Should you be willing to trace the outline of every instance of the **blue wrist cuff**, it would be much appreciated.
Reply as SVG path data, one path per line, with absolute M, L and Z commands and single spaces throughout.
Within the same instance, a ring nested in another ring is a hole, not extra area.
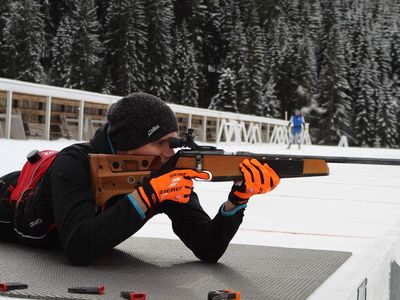
M 129 193 L 127 196 L 130 201 L 137 211 L 143 220 L 147 219 L 146 218 L 146 216 L 142 209 L 134 198 L 132 194 Z
M 247 206 L 247 204 L 243 204 L 235 207 L 233 210 L 229 211 L 224 211 L 225 205 L 225 203 L 221 206 L 220 211 L 221 215 L 226 216 L 232 216 L 242 209 L 246 208 Z

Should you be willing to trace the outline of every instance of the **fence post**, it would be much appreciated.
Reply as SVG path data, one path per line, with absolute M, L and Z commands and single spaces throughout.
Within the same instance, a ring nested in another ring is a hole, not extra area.
M 5 138 L 10 139 L 11 137 L 11 132 L 12 114 L 12 91 L 7 91 L 6 95 L 7 99 L 6 110 L 6 114 L 5 133 Z
M 338 147 L 348 147 L 349 145 L 348 146 L 348 141 L 347 136 L 343 135 L 342 135 L 338 145 Z
M 84 100 L 80 100 L 79 114 L 78 119 L 78 139 L 80 142 L 83 138 L 83 131 L 84 123 L 83 125 L 84 119 Z
M 46 140 L 50 140 L 50 135 L 51 117 L 51 106 L 52 98 L 51 96 L 47 96 L 46 99 L 46 107 L 45 124 L 44 137 Z

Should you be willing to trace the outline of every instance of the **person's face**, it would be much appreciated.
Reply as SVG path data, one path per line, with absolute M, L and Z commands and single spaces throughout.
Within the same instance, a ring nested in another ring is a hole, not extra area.
M 171 157 L 175 154 L 174 149 L 169 147 L 169 138 L 173 137 L 177 137 L 177 132 L 171 132 L 158 140 L 142 146 L 138 148 L 126 151 L 117 151 L 118 154 L 141 155 L 152 155 L 161 157 L 161 162 L 164 163 Z

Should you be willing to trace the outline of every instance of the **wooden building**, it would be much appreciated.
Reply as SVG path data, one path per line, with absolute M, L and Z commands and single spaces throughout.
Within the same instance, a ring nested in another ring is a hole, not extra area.
M 105 121 L 105 116 L 109 106 L 122 97 L 36 84 L 8 79 L 0 78 L 0 138 L 27 139 L 39 139 L 52 140 L 62 138 L 78 140 L 88 140 L 93 134 Z M 177 117 L 181 134 L 185 133 L 188 128 L 194 128 L 197 140 L 204 142 L 217 143 L 221 142 L 234 143 L 287 143 L 288 139 L 287 121 L 283 120 L 226 112 L 169 104 Z M 303 138 L 306 145 L 311 143 L 307 129 Z

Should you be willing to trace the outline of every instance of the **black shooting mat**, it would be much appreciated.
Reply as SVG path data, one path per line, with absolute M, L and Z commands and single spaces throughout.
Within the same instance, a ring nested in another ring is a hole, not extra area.
M 0 243 L 0 281 L 15 281 L 29 284 L 28 289 L 4 293 L 0 293 L 3 296 L 31 297 L 37 299 L 62 299 L 66 298 L 87 299 L 121 299 L 120 291 L 146 292 L 148 300 L 159 299 L 165 300 L 174 299 L 207 299 L 208 292 L 213 290 L 230 289 L 241 291 L 241 299 L 257 299 L 266 300 L 273 299 L 298 300 L 305 299 L 352 255 L 348 252 L 287 248 L 231 244 L 218 264 L 200 263 L 180 240 L 132 237 L 86 268 L 70 265 L 60 252 L 24 247 L 16 244 Z M 68 287 L 95 286 L 105 285 L 105 295 L 85 295 L 67 293 Z

